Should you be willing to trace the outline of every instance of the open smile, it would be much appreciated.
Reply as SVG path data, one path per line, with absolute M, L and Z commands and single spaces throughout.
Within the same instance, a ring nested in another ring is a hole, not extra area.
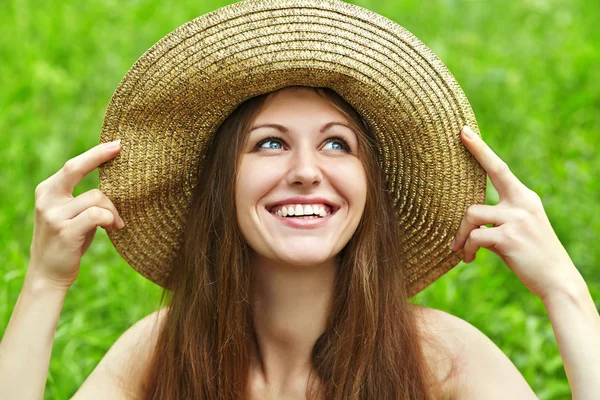
M 297 217 L 283 216 L 279 215 L 269 212 L 270 215 L 286 226 L 291 228 L 308 229 L 313 229 L 321 227 L 325 225 L 337 212 L 337 210 L 329 212 L 329 214 L 323 217 L 314 215 L 308 216 L 295 216 Z

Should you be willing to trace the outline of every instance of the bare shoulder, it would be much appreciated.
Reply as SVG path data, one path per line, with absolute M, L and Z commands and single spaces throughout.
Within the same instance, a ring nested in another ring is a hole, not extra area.
M 150 356 L 155 344 L 166 313 L 166 308 L 154 312 L 138 321 L 122 334 L 112 346 L 72 398 L 76 400 L 81 399 L 131 399 L 139 395 L 135 391 L 139 386 L 145 367 L 150 360 Z
M 452 327 L 446 319 L 453 316 L 440 310 L 417 305 L 411 305 L 417 319 L 417 324 L 421 334 L 421 340 L 423 352 L 426 359 L 432 370 L 435 379 L 440 383 L 444 395 L 443 399 L 454 399 L 453 393 L 458 371 L 459 363 L 457 347 L 455 342 L 451 338 L 453 331 Z
M 415 305 L 420 326 L 425 334 L 424 347 L 424 352 L 433 365 L 438 365 L 439 375 L 448 399 L 514 399 L 533 400 L 537 398 L 532 390 L 516 367 L 510 360 L 489 338 L 473 325 L 462 319 L 446 312 L 440 310 Z

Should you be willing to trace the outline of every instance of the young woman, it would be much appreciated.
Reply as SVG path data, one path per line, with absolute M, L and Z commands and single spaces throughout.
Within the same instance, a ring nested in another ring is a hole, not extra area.
M 406 299 L 427 284 L 422 276 L 413 281 L 409 270 L 412 260 L 406 251 L 407 234 L 399 220 L 415 210 L 398 213 L 394 206 L 400 189 L 387 186 L 390 167 L 380 160 L 386 150 L 379 135 L 384 117 L 360 113 L 333 89 L 286 85 L 242 101 L 222 122 L 202 149 L 179 141 L 182 155 L 189 150 L 204 155 L 187 209 L 181 245 L 166 275 L 161 264 L 152 272 L 132 261 L 132 266 L 169 288 L 169 305 L 134 325 L 117 341 L 75 395 L 76 399 L 112 398 L 171 399 L 461 399 L 465 398 L 534 399 L 535 395 L 507 357 L 477 329 L 454 316 L 435 310 L 411 305 Z M 164 242 L 152 247 L 141 244 L 144 232 L 132 233 L 141 223 L 142 211 L 131 211 L 133 203 L 115 203 L 130 190 L 119 186 L 112 198 L 97 189 L 72 198 L 73 187 L 89 172 L 133 152 L 114 143 L 100 145 L 67 162 L 63 168 L 38 186 L 36 193 L 36 220 L 26 281 L 0 346 L 0 391 L 8 398 L 39 398 L 43 394 L 54 333 L 64 298 L 79 272 L 79 264 L 98 226 L 105 228 L 123 255 L 128 245 L 153 262 L 174 238 L 169 226 L 160 224 L 159 216 L 181 212 L 175 203 L 157 202 L 164 192 L 145 192 L 144 202 L 161 210 L 151 222 Z M 489 176 L 501 199 L 497 206 L 470 205 L 456 233 L 452 249 L 469 263 L 481 246 L 496 252 L 532 292 L 540 297 L 548 309 L 575 399 L 593 398 L 599 389 L 596 374 L 600 367 L 600 319 L 584 281 L 551 228 L 538 196 L 523 185 L 477 134 L 465 126 L 459 139 Z M 191 85 L 184 85 L 158 101 L 185 101 Z M 172 156 L 165 145 L 156 157 L 143 156 L 152 168 Z M 112 103 L 120 105 L 136 97 L 122 95 L 130 86 L 124 83 Z M 108 127 L 129 125 L 110 110 Z M 154 123 L 135 114 L 137 126 L 153 129 Z M 140 173 L 147 180 L 157 179 L 166 184 L 168 179 Z M 128 175 L 143 167 L 141 155 Z M 161 104 L 159 116 L 175 109 Z M 418 155 L 426 161 L 431 153 L 427 148 Z M 243 75 L 238 85 L 253 86 Z M 118 180 L 101 175 L 101 180 L 113 184 Z M 302 73 L 290 68 L 289 80 Z M 149 107 L 130 107 L 140 114 Z M 263 2 L 251 1 L 246 5 L 253 8 Z M 378 101 L 373 88 L 368 100 Z M 173 50 L 165 41 L 159 49 Z M 406 197 L 416 193 L 406 186 Z M 419 248 L 420 253 L 432 252 L 430 248 Z M 332 1 L 323 4 L 347 7 Z M 170 120 L 185 124 L 185 118 Z
M 401 269 L 396 262 L 398 245 L 392 207 L 385 195 L 375 153 L 355 111 L 331 90 L 291 87 L 247 101 L 224 122 L 209 151 L 202 182 L 195 192 L 186 237 L 185 260 L 173 276 L 174 293 L 170 306 L 140 321 L 120 338 L 77 393 L 76 399 L 109 398 L 210 398 L 305 399 L 308 391 L 316 398 L 407 398 L 490 398 L 535 399 L 534 394 L 509 359 L 472 325 L 441 311 L 412 306 L 406 299 Z M 66 163 L 64 168 L 37 187 L 36 225 L 27 279 L 0 348 L 0 388 L 12 398 L 38 398 L 43 392 L 54 331 L 64 296 L 78 274 L 79 262 L 97 226 L 111 229 L 124 227 L 117 210 L 107 197 L 95 190 L 70 199 L 69 194 L 83 176 L 119 153 L 119 148 L 101 145 Z M 486 168 L 503 201 L 498 206 L 470 208 L 456 238 L 457 247 L 465 246 L 467 263 L 480 246 L 496 251 L 531 290 L 542 298 L 551 318 L 575 398 L 593 398 L 596 388 L 599 319 L 585 284 L 552 232 L 539 203 L 478 137 L 468 138 L 463 130 L 464 143 Z M 222 249 L 210 248 L 216 234 L 222 236 L 226 254 L 240 262 L 211 265 L 208 261 L 223 257 Z M 499 237 L 488 239 L 479 224 L 496 223 Z M 297 209 L 306 215 L 289 217 Z

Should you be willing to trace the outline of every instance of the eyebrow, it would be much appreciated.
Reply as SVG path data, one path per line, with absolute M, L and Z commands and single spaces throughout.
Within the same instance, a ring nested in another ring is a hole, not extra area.
M 288 133 L 289 129 L 279 124 L 271 123 L 267 123 L 269 124 L 262 124 L 255 126 L 250 130 L 253 131 L 260 128 L 267 127 L 271 127 L 276 129 L 283 133 Z M 339 125 L 344 126 L 353 131 L 354 133 L 354 131 L 348 124 L 341 122 L 333 121 L 326 124 L 321 128 L 319 132 L 322 133 L 324 132 L 331 127 L 335 125 Z

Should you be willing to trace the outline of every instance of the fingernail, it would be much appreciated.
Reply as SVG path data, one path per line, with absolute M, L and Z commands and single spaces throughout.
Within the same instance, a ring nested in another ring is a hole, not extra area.
M 464 125 L 462 130 L 467 138 L 472 139 L 476 136 L 475 135 L 471 128 L 466 125 Z
M 123 228 L 125 224 L 124 223 L 124 222 L 120 216 L 118 217 L 119 221 L 119 229 Z
M 106 143 L 105 144 L 106 148 L 109 149 L 115 149 L 119 147 L 120 143 L 121 140 L 119 139 L 117 140 Z
M 455 239 L 453 239 L 450 244 L 449 248 L 454 251 L 454 249 Z

